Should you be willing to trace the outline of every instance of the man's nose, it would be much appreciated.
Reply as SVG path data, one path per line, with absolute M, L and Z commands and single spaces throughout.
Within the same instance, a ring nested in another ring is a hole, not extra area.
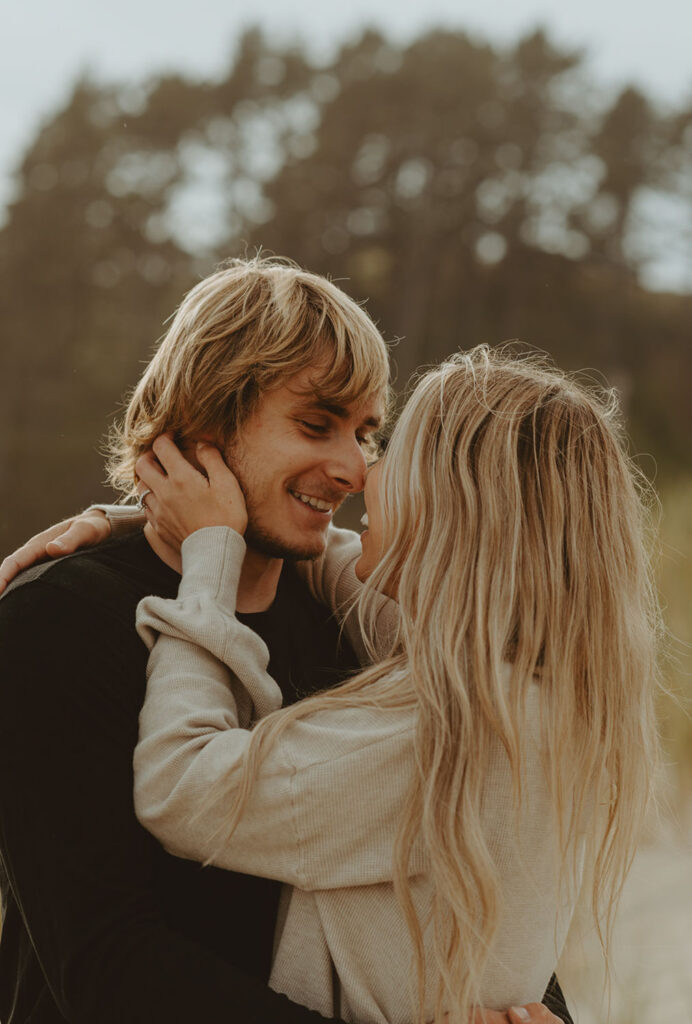
M 358 492 L 364 489 L 367 466 L 365 454 L 357 439 L 343 439 L 335 449 L 330 458 L 326 467 L 326 471 L 332 480 L 341 488 L 349 492 Z

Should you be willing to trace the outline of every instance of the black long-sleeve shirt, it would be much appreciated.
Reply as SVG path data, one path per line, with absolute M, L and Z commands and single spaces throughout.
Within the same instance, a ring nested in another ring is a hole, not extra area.
M 146 650 L 134 631 L 136 603 L 147 594 L 176 595 L 179 577 L 155 556 L 140 533 L 52 565 L 40 578 L 15 589 L 0 602 L 0 844 L 5 902 L 0 950 L 0 1020 L 5 1024 L 191 1024 L 315 1024 L 325 1019 L 267 988 L 279 887 L 276 883 L 170 857 L 138 824 L 132 807 L 132 758 L 145 683 Z M 289 703 L 301 695 L 334 683 L 356 665 L 353 653 L 338 640 L 338 627 L 286 566 L 271 610 L 245 619 L 265 640 L 272 654 L 270 669 Z M 563 1002 L 553 1010 L 569 1021 Z

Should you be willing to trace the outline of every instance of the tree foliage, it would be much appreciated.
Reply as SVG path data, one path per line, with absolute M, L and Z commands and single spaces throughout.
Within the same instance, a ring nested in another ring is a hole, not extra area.
M 262 246 L 335 278 L 370 309 L 387 337 L 400 339 L 394 350 L 400 386 L 418 365 L 438 360 L 458 347 L 517 338 L 550 351 L 565 367 L 591 367 L 622 389 L 636 450 L 652 453 L 660 469 L 673 471 L 689 459 L 691 415 L 686 386 L 690 369 L 690 295 L 647 291 L 647 276 L 669 251 L 692 272 L 692 194 L 692 108 L 663 114 L 636 88 L 606 98 L 586 76 L 581 53 L 562 51 L 539 31 L 502 50 L 458 32 L 434 31 L 401 48 L 373 30 L 344 45 L 328 66 L 315 67 L 300 48 L 274 46 L 255 30 L 245 33 L 225 79 L 210 84 L 171 75 L 122 87 L 80 79 L 68 104 L 44 124 L 18 170 L 18 193 L 0 237 L 0 300 L 2 307 L 0 474 L 7 496 L 0 519 L 0 547 L 7 548 L 47 521 L 100 495 L 99 439 L 183 293 L 220 258 Z M 656 211 L 669 210 L 668 228 Z

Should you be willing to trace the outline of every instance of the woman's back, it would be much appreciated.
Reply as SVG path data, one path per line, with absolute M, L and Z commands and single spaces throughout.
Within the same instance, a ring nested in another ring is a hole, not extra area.
M 385 1024 L 410 1024 L 416 1005 L 416 979 L 411 936 L 392 881 L 369 881 L 390 872 L 397 826 L 386 810 L 401 810 L 414 764 L 410 732 L 400 733 L 399 782 L 373 774 L 371 766 L 378 756 L 364 743 L 360 758 L 352 758 L 348 771 L 360 809 L 339 799 L 331 779 L 324 781 L 325 810 L 320 811 L 317 789 L 312 789 L 316 822 L 324 813 L 323 828 L 333 827 L 334 813 L 357 828 L 365 815 L 369 820 L 371 847 L 354 858 L 353 851 L 344 850 L 343 868 L 354 883 L 334 888 L 285 889 L 277 934 L 276 951 L 270 985 L 328 1017 Z M 512 798 L 512 776 L 502 744 L 495 745 L 484 792 L 483 833 L 501 885 L 502 899 L 497 932 L 481 984 L 481 1005 L 498 1009 L 541 1000 L 560 955 L 574 909 L 580 877 L 564 882 L 562 901 L 558 897 L 559 858 L 551 818 L 550 795 L 541 764 L 536 691 L 532 701 L 532 735 L 528 735 L 521 810 L 517 813 Z M 432 908 L 432 890 L 426 854 L 419 843 L 413 851 L 411 889 L 415 907 L 421 921 L 428 919 Z M 427 976 L 426 1019 L 432 1020 L 438 982 L 429 929 L 426 934 Z M 317 729 L 335 724 L 343 712 L 320 711 L 307 720 Z M 363 736 L 367 735 L 369 722 L 381 727 L 382 712 L 359 708 Z M 311 794 L 299 788 L 295 793 L 296 801 L 310 802 Z M 304 870 L 310 871 L 310 853 L 305 849 Z M 376 832 L 371 823 L 379 814 L 382 824 Z M 279 742 L 291 743 L 289 728 Z M 371 797 L 369 811 L 361 805 Z M 310 757 L 303 742 L 303 757 Z M 366 884 L 355 884 L 359 876 Z

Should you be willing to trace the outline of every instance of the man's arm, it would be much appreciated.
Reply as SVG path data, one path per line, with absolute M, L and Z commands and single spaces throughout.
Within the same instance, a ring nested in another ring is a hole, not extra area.
M 136 717 L 130 711 L 132 681 L 126 677 L 132 653 L 124 630 L 111 623 L 115 643 L 108 649 L 97 649 L 89 641 L 104 634 L 100 611 L 42 581 L 20 588 L 0 604 L 0 646 L 2 650 L 2 674 L 0 678 L 0 845 L 7 874 L 56 1004 L 67 1020 L 76 1024 L 142 1024 L 283 1022 L 290 1024 L 323 1024 L 323 1018 L 275 993 L 166 926 L 156 900 L 152 870 L 156 848 L 133 814 L 131 754 L 136 737 Z M 243 922 L 233 920 L 230 907 L 228 928 L 243 928 Z M 131 644 L 140 643 L 132 629 Z

